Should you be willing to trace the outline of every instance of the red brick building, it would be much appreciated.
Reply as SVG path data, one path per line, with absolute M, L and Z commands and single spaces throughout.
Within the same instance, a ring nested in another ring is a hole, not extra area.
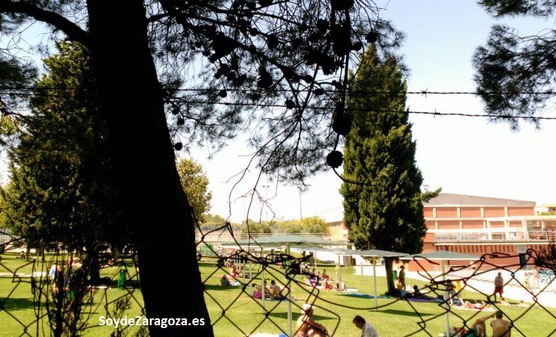
M 480 255 L 496 252 L 515 255 L 529 248 L 537 249 L 556 239 L 556 215 L 537 215 L 535 211 L 536 202 L 443 193 L 437 197 L 424 204 L 424 214 L 428 230 L 427 234 L 424 240 L 424 252 L 443 250 Z
M 464 253 L 480 256 L 484 254 L 498 253 L 510 255 L 515 257 L 495 261 L 496 263 L 513 264 L 518 262 L 517 254 L 525 252 L 529 248 L 537 250 L 551 242 L 556 241 L 556 215 L 538 215 L 535 201 L 526 201 L 445 193 L 441 194 L 423 205 L 423 210 L 428 232 L 424 238 L 423 253 L 440 250 Z M 342 221 L 329 223 L 331 238 L 336 241 L 348 241 L 348 230 Z M 538 207 L 539 212 L 556 212 L 556 205 L 545 205 Z M 447 264 L 458 265 L 468 261 L 449 261 Z

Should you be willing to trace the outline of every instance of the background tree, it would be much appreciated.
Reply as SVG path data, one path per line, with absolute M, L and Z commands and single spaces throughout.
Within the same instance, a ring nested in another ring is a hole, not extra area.
M 257 222 L 253 220 L 248 221 L 249 225 L 250 226 L 242 225 L 241 225 L 240 229 L 242 234 L 249 234 L 253 235 L 254 234 L 258 236 L 259 235 L 270 234 L 272 233 L 272 228 L 270 224 L 268 223 L 261 222 Z
M 277 222 L 276 227 L 276 231 L 281 233 L 294 234 L 328 234 L 328 226 L 325 220 L 317 216 L 310 217 L 306 217 L 300 220 L 293 220 L 281 221 Z
M 281 222 L 278 224 L 278 228 L 279 232 L 283 233 L 292 234 L 298 234 L 303 232 L 302 226 L 301 225 L 298 220 L 286 220 L 288 221 Z
M 548 245 L 540 247 L 537 252 L 537 255 L 535 261 L 535 265 L 539 267 L 551 269 L 552 271 L 556 271 L 556 242 L 552 241 Z
M 377 6 L 370 0 L 355 1 L 301 0 L 283 2 L 238 0 L 230 1 L 209 0 L 201 2 L 160 0 L 156 1 L 54 1 L 28 2 L 0 0 L 2 30 L 15 27 L 23 21 L 41 21 L 50 26 L 57 37 L 80 42 L 91 52 L 95 82 L 92 88 L 99 97 L 99 108 L 106 120 L 111 152 L 126 221 L 132 226 L 133 240 L 138 250 L 141 285 L 147 317 L 195 317 L 205 319 L 205 326 L 173 327 L 166 329 L 150 326 L 150 333 L 157 336 L 186 334 L 200 336 L 213 336 L 203 294 L 203 284 L 197 268 L 193 212 L 181 187 L 175 164 L 174 149 L 181 149 L 184 143 L 206 138 L 218 147 L 252 122 L 257 123 L 249 142 L 256 147 L 261 169 L 266 172 L 278 172 L 281 179 L 302 179 L 324 167 L 323 157 L 336 142 L 329 129 L 330 111 L 324 108 L 344 99 L 345 87 L 344 79 L 349 59 L 369 41 L 386 48 L 398 46 L 400 37 L 387 22 L 379 19 Z M 175 270 L 173 263 L 177 258 L 183 264 L 161 288 L 159 270 Z M 182 305 L 185 298 L 196 305 Z M 208 62 L 198 62 L 202 57 Z
M 46 93 L 33 97 L 30 116 L 18 117 L 23 129 L 18 134 L 18 145 L 9 152 L 10 164 L 10 182 L 2 192 L 4 199 L 3 223 L 17 234 L 25 238 L 33 245 L 42 248 L 53 242 L 60 242 L 69 250 L 85 250 L 92 252 L 95 245 L 119 242 L 123 236 L 117 225 L 117 210 L 111 207 L 117 194 L 114 188 L 106 139 L 106 131 L 95 107 L 95 97 L 78 88 L 89 88 L 92 80 L 87 53 L 78 44 L 58 43 L 59 54 L 44 60 L 48 72 L 35 85 L 36 90 Z M 45 92 L 54 87 L 60 91 L 53 97 Z
M 212 214 L 208 213 L 204 218 L 204 222 L 202 222 L 202 228 L 206 230 L 209 230 L 221 227 L 225 225 L 227 220 L 223 217 L 219 215 Z
M 44 62 L 48 71 L 35 85 L 36 90 L 45 93 L 52 87 L 60 91 L 55 95 L 37 95 L 32 99 L 30 115 L 21 118 L 22 129 L 18 136 L 18 145 L 9 152 L 11 180 L 2 191 L 3 205 L 2 218 L 4 225 L 12 229 L 15 234 L 24 238 L 28 245 L 43 249 L 51 244 L 60 245 L 71 252 L 79 251 L 83 266 L 73 272 L 72 285 L 73 297 L 69 305 L 62 289 L 52 298 L 45 294 L 43 300 L 48 303 L 53 303 L 58 313 L 52 321 L 54 336 L 61 336 L 63 331 L 72 336 L 78 335 L 83 299 L 89 285 L 100 282 L 98 252 L 109 243 L 114 250 L 122 247 L 127 236 L 118 221 L 118 210 L 113 207 L 118 193 L 114 187 L 111 163 L 108 154 L 106 131 L 95 107 L 96 98 L 88 91 L 78 89 L 90 87 L 93 80 L 90 71 L 88 54 L 77 43 L 58 43 L 59 55 L 49 57 Z
M 310 217 L 306 217 L 301 220 L 301 224 L 302 230 L 303 233 L 320 234 L 324 234 L 328 233 L 328 227 L 325 220 L 317 216 L 314 216 Z
M 202 170 L 202 166 L 191 159 L 180 159 L 177 164 L 177 168 L 181 184 L 187 196 L 188 201 L 192 208 L 196 218 L 200 223 L 205 222 L 205 214 L 210 208 L 210 202 L 212 198 L 212 194 L 208 190 L 209 181 L 207 176 Z
M 377 249 L 409 253 L 419 253 L 422 249 L 422 240 L 426 232 L 421 195 L 422 176 L 415 162 L 416 145 L 412 138 L 411 127 L 405 110 L 406 84 L 394 58 L 381 59 L 375 49 L 369 48 L 361 61 L 359 70 L 352 80 L 349 93 L 348 106 L 352 121 L 352 128 L 345 141 L 345 157 L 344 172 L 347 182 L 343 183 L 340 190 L 344 200 L 344 220 L 349 230 L 349 238 L 355 245 L 357 249 Z M 394 290 L 391 261 L 387 261 L 386 266 L 389 293 Z
M 474 56 L 473 63 L 477 72 L 475 78 L 478 93 L 486 105 L 486 112 L 491 115 L 494 120 L 508 121 L 513 128 L 518 128 L 520 118 L 525 117 L 538 125 L 539 121 L 537 113 L 542 111 L 552 99 L 556 80 L 556 57 L 554 51 L 556 44 L 556 35 L 554 29 L 548 29 L 536 35 L 520 36 L 517 31 L 506 25 L 494 25 L 486 45 L 479 48 Z M 479 2 L 490 13 L 497 17 L 532 16 L 543 18 L 549 18 L 555 14 L 556 3 L 538 0 L 516 0 L 512 1 L 484 0 Z

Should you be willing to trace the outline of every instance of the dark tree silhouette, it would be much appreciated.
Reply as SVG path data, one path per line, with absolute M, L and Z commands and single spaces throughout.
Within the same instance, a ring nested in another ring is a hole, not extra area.
M 479 94 L 486 105 L 486 111 L 494 120 L 507 121 L 514 128 L 518 128 L 520 119 L 525 118 L 539 126 L 538 113 L 544 109 L 554 96 L 554 88 L 556 84 L 556 58 L 555 54 L 556 42 L 556 36 L 553 29 L 548 29 L 536 35 L 526 36 L 520 36 L 517 31 L 506 25 L 495 25 L 492 29 L 490 36 L 486 45 L 478 48 L 473 61 L 477 72 L 475 78 Z M 556 9 L 556 5 L 545 1 L 535 0 L 521 0 L 511 1 L 485 0 L 479 2 L 489 12 L 498 17 L 526 15 L 547 18 L 553 16 Z

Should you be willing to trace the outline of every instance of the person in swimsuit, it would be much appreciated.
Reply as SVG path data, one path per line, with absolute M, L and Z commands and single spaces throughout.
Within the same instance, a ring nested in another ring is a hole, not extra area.
M 499 312 L 496 312 L 496 319 L 491 322 L 491 326 L 493 331 L 493 337 L 511 337 L 511 330 L 512 324 L 508 321 L 503 319 L 503 314 L 501 311 L 497 311 Z
M 498 273 L 494 281 L 494 285 L 495 287 L 493 295 L 494 296 L 494 300 L 496 303 L 496 294 L 498 293 L 500 296 L 500 300 L 502 301 L 504 300 L 503 295 L 504 285 L 504 281 L 501 272 L 498 272 Z
M 323 325 L 316 322 L 312 318 L 314 312 L 312 304 L 307 303 L 302 306 L 302 315 L 298 318 L 296 326 L 297 332 L 297 337 L 324 337 L 328 336 L 327 329 Z

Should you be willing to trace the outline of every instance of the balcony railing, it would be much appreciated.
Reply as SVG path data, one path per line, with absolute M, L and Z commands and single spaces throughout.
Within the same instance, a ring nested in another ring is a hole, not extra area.
M 543 231 L 529 231 L 529 239 L 532 240 L 541 240 L 556 241 L 556 231 L 552 230 L 548 230 Z
M 429 231 L 435 234 L 435 242 L 442 242 L 467 241 L 484 241 L 488 240 L 503 241 L 510 241 L 514 240 L 521 241 L 556 241 L 556 231 L 529 231 L 527 235 L 521 231 L 501 232 L 503 231 L 493 231 L 490 233 L 491 237 L 489 237 L 488 231 L 484 230 L 472 232 L 474 231 L 463 232 L 459 230 L 455 230 L 451 231 Z

